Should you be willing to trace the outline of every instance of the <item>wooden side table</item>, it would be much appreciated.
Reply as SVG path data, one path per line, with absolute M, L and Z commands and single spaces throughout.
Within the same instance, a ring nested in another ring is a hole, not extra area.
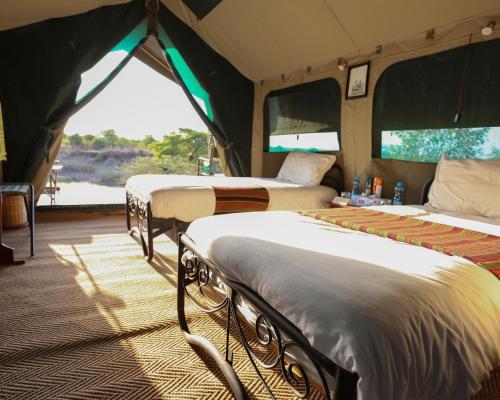
M 28 220 L 30 231 L 30 235 L 31 239 L 30 244 L 30 252 L 31 256 L 34 256 L 34 243 L 35 229 L 34 222 L 35 212 L 34 189 L 33 184 L 23 183 L 0 183 L 0 192 L 2 197 L 13 196 L 22 196 L 25 204 Z

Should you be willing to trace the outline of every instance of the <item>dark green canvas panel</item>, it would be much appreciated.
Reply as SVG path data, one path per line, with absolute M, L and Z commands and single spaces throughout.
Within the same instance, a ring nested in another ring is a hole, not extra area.
M 401 62 L 390 66 L 377 81 L 374 98 L 372 129 L 373 157 L 381 157 L 381 132 L 393 130 L 415 130 L 426 129 L 488 127 L 500 126 L 500 39 L 496 39 L 457 48 L 443 52 Z M 458 108 L 458 99 L 463 75 L 464 77 L 461 117 L 456 124 L 455 119 Z M 469 50 L 470 52 L 468 67 L 464 68 Z
M 145 18 L 146 14 L 143 1 L 137 0 L 126 4 L 103 7 L 83 14 L 49 20 L 1 32 L 0 40 L 0 101 L 3 105 L 8 161 L 5 165 L 4 176 L 5 181 L 31 181 L 46 155 L 51 139 L 50 129 L 43 129 L 59 121 L 74 105 L 81 80 L 80 75 L 89 69 L 117 45 Z
M 237 176 L 250 175 L 254 87 L 253 83 L 242 75 L 235 67 L 211 48 L 189 27 L 180 20 L 164 6 L 160 4 L 159 17 L 159 24 L 168 38 L 163 44 L 167 49 L 170 64 L 174 67 L 177 76 L 191 101 L 210 130 L 220 144 L 226 148 L 226 161 L 233 174 Z M 202 89 L 202 93 L 206 93 L 210 107 L 206 114 L 200 110 L 192 96 L 194 94 L 204 100 L 202 95 L 196 95 L 197 89 Z M 183 62 L 187 68 L 181 75 Z M 176 63 L 174 59 L 175 53 L 179 55 Z M 196 78 L 189 82 L 188 76 Z
M 82 93 L 82 86 L 80 86 L 75 104 L 83 103 L 87 103 L 87 97 L 93 97 L 101 91 L 101 85 L 106 83 L 124 67 L 132 57 L 130 53 L 135 53 L 139 45 L 143 42 L 147 35 L 147 20 L 144 19 L 124 38 L 107 54 L 89 70 L 81 74 L 83 86 L 84 82 L 84 75 L 96 67 L 100 73 L 99 77 L 94 71 L 92 72 L 93 86 L 86 88 Z M 113 56 L 113 65 L 106 57 Z M 99 67 L 102 62 L 106 67 L 105 71 Z
M 341 102 L 341 93 L 339 83 L 334 79 L 328 78 L 320 80 L 270 92 L 266 97 L 264 108 L 265 124 L 265 137 L 268 145 L 270 135 L 279 135 L 324 132 L 340 132 Z
M 203 19 L 207 15 L 220 3 L 223 1 L 221 0 L 182 0 L 185 5 L 196 15 L 199 20 Z
M 164 47 L 166 54 L 171 59 L 172 63 L 184 84 L 192 96 L 195 96 L 198 100 L 203 102 L 204 106 L 204 112 L 210 121 L 214 122 L 214 117 L 209 95 L 203 87 L 180 53 L 175 47 L 168 36 L 165 30 L 160 26 L 158 28 L 158 37 Z

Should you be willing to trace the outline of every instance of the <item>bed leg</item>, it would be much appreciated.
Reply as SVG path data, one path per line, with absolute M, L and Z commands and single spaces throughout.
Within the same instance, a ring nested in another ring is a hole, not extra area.
M 144 236 L 142 232 L 143 224 L 141 221 L 142 216 L 141 218 L 142 211 L 140 208 L 139 202 L 140 201 L 136 200 L 136 218 L 137 222 L 136 223 L 137 225 L 130 230 L 130 234 L 132 235 L 136 232 L 138 234 L 141 245 L 143 252 L 144 257 L 148 257 L 148 251 L 145 240 L 144 241 Z
M 335 399 L 342 400 L 352 400 L 356 399 L 357 395 L 356 388 L 357 390 L 357 382 L 359 378 L 357 374 L 349 373 L 345 370 L 339 369 L 339 373 L 337 389 L 335 395 Z
M 185 296 L 186 286 L 184 265 L 182 263 L 182 258 L 185 247 L 181 239 L 181 233 L 178 236 L 178 273 L 177 277 L 178 281 L 177 290 L 177 310 L 179 325 L 187 342 L 191 345 L 204 349 L 212 359 L 216 362 L 218 367 L 224 376 L 232 391 L 236 399 L 241 400 L 248 400 L 249 397 L 244 387 L 233 368 L 229 357 L 225 357 L 210 341 L 200 336 L 192 334 L 189 329 L 185 313 Z M 231 318 L 228 307 L 228 318 Z
M 152 259 L 154 255 L 153 238 L 154 240 L 153 233 L 153 227 L 152 214 L 150 202 L 148 202 L 147 205 L 147 234 L 148 238 L 147 251 L 147 260 L 149 263 Z
M 130 234 L 131 228 L 131 224 L 130 209 L 130 205 L 129 194 L 126 190 L 126 219 L 127 229 Z

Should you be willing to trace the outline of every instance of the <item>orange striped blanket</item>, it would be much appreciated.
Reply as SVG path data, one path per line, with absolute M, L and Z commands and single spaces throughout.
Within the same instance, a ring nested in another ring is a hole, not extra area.
M 421 220 L 413 217 L 396 215 L 362 208 L 348 207 L 342 208 L 307 211 L 300 212 L 301 214 L 350 229 L 364 232 L 423 247 L 444 253 L 444 254 L 460 256 L 488 270 L 500 279 L 500 237 L 453 226 Z
M 216 199 L 215 211 L 214 215 L 240 212 L 261 211 L 266 211 L 269 203 L 269 194 L 266 188 L 262 187 L 213 187 Z

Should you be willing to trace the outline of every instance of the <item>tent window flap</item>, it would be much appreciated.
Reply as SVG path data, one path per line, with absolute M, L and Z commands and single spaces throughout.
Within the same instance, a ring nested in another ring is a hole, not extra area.
M 340 88 L 336 80 L 329 78 L 321 80 L 271 92 L 266 98 L 264 107 L 265 125 L 266 150 L 270 152 L 299 151 L 330 151 L 339 150 L 340 112 L 340 105 L 341 101 Z
M 377 83 L 374 96 L 372 131 L 372 156 L 376 158 L 388 158 L 415 161 L 437 162 L 442 153 L 452 158 L 497 158 L 500 151 L 500 114 L 498 110 L 500 100 L 500 39 L 494 39 L 394 64 L 384 72 Z
M 81 84 L 78 91 L 76 103 L 82 102 L 87 95 L 91 95 L 100 84 L 108 79 L 113 72 L 122 64 L 129 54 L 134 52 L 139 44 L 142 42 L 147 35 L 147 21 L 143 20 L 122 40 L 91 68 L 81 74 Z
M 189 98 L 197 103 L 195 108 L 219 143 L 225 150 L 226 161 L 233 175 L 244 176 L 250 174 L 250 159 L 252 139 L 254 84 L 244 76 L 224 58 L 207 45 L 193 30 L 179 19 L 164 5 L 160 3 L 158 37 L 166 53 L 166 57 Z

